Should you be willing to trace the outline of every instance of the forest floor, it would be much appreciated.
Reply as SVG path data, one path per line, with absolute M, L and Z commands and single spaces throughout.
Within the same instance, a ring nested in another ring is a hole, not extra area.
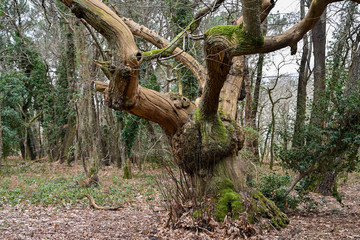
M 72 167 L 57 163 L 40 163 L 30 164 L 12 164 L 12 167 L 5 167 L 0 180 L 0 239 L 153 239 L 225 239 L 221 233 L 197 232 L 181 229 L 171 229 L 165 227 L 168 216 L 158 187 L 164 181 L 161 170 L 149 167 L 146 171 L 136 172 L 132 180 L 123 180 L 121 171 L 112 167 L 106 167 L 100 174 L 101 183 L 99 187 L 86 188 L 82 187 L 83 175 L 82 167 L 76 165 Z M 349 174 L 347 181 L 340 183 L 339 188 L 343 205 L 339 204 L 334 198 L 312 194 L 313 201 L 287 213 L 291 222 L 286 228 L 279 231 L 273 229 L 260 231 L 249 239 L 360 239 L 360 173 Z M 87 199 L 83 197 L 85 193 L 92 195 L 99 205 L 122 205 L 118 211 L 110 211 L 94 210 L 89 207 Z

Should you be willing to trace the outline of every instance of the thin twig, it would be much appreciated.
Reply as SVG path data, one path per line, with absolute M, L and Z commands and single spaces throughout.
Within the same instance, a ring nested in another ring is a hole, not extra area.
M 42 3 L 41 4 L 44 11 L 44 14 L 46 19 L 50 26 L 49 25 L 49 29 L 50 29 L 52 25 L 48 17 L 45 5 L 45 0 L 42 0 Z
M 84 19 L 79 20 L 81 21 L 88 30 L 89 31 L 97 46 L 104 61 L 106 61 L 106 57 L 97 38 L 87 23 Z

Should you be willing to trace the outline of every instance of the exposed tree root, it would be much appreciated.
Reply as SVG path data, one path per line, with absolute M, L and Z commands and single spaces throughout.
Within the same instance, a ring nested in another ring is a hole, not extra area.
M 85 194 L 83 195 L 89 199 L 89 204 L 93 209 L 100 210 L 106 210 L 115 211 L 121 208 L 123 208 L 123 206 L 111 207 L 104 207 L 97 205 L 92 197 L 88 194 Z

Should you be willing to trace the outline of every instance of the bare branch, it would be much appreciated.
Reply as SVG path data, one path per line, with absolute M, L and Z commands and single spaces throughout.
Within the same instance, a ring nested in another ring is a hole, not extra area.
M 23 36 L 21 31 L 13 18 L 7 13 L 3 11 L 3 13 L 6 17 L 10 19 L 11 22 L 15 28 L 18 33 L 19 37 L 21 38 L 24 45 L 27 45 L 25 40 Z
M 83 19 L 80 20 L 88 30 L 90 33 L 90 34 L 94 40 L 97 46 L 97 47 L 99 50 L 103 60 L 106 61 L 106 57 L 99 42 L 97 38 L 91 29 L 88 25 L 86 21 Z
M 191 25 L 190 30 L 192 34 L 199 26 L 202 18 L 204 17 L 211 12 L 214 12 L 216 9 L 220 7 L 220 5 L 226 0 L 214 0 L 210 5 L 203 8 L 198 11 L 195 15 L 194 20 Z
M 137 23 L 130 19 L 122 18 L 125 23 L 130 29 L 133 34 L 141 37 L 145 40 L 155 45 L 159 50 L 153 50 L 158 51 L 161 49 L 165 48 L 170 45 L 170 42 L 153 31 L 149 29 L 144 26 Z M 174 58 L 183 63 L 194 75 L 202 87 L 204 85 L 206 78 L 206 74 L 207 72 L 203 65 L 202 65 L 193 57 L 189 53 L 184 52 Z M 176 48 L 171 54 L 177 54 L 182 51 L 180 48 Z

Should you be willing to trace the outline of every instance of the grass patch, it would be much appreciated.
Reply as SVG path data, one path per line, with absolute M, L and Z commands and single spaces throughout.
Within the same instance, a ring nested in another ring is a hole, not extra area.
M 11 206 L 32 204 L 46 206 L 69 207 L 83 207 L 88 206 L 88 200 L 84 198 L 84 194 L 90 194 L 99 205 L 116 206 L 118 205 L 131 204 L 138 195 L 143 195 L 147 201 L 155 199 L 153 196 L 156 191 L 154 177 L 150 174 L 145 173 L 135 174 L 134 180 L 124 180 L 120 169 L 112 168 L 100 172 L 100 186 L 85 188 L 81 183 L 85 180 L 85 176 L 81 167 L 76 165 L 71 167 L 54 163 L 27 163 L 23 166 L 22 163 L 3 168 L 0 180 L 0 207 L 7 205 Z

